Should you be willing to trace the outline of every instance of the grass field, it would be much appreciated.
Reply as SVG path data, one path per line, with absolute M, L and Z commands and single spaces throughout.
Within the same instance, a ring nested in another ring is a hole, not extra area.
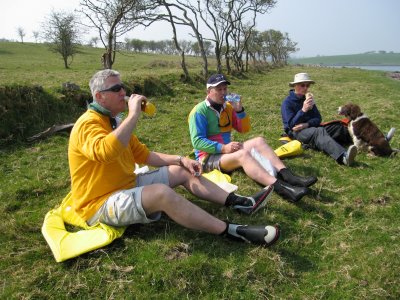
M 179 188 L 190 200 L 221 218 L 249 224 L 279 223 L 282 229 L 281 240 L 271 248 L 258 247 L 184 229 L 165 217 L 155 224 L 129 228 L 123 237 L 104 248 L 61 263 L 56 263 L 40 231 L 45 213 L 57 205 L 68 192 L 70 185 L 67 157 L 68 136 L 63 134 L 33 144 L 18 144 L 0 149 L 0 232 L 0 299 L 7 299 L 203 299 L 400 299 L 400 210 L 399 195 L 400 169 L 399 158 L 374 158 L 360 153 L 353 168 L 342 167 L 323 154 L 308 149 L 303 156 L 285 160 L 285 164 L 300 174 L 315 174 L 319 179 L 311 194 L 297 204 L 291 204 L 274 194 L 266 208 L 252 216 L 239 215 L 232 211 L 195 198 Z M 312 89 L 318 106 L 325 121 L 335 119 L 337 107 L 350 101 L 360 104 L 365 112 L 386 132 L 392 125 L 399 130 L 400 81 L 393 80 L 384 73 L 354 69 L 339 69 L 286 67 L 262 73 L 252 73 L 240 78 L 232 77 L 230 91 L 241 93 L 246 111 L 251 115 L 253 131 L 244 135 L 234 134 L 235 139 L 240 140 L 262 135 L 274 149 L 280 145 L 278 139 L 281 132 L 280 104 L 288 91 L 288 83 L 296 72 L 308 72 L 317 83 Z M 167 95 L 152 98 L 158 109 L 155 118 L 141 117 L 136 133 L 152 150 L 187 155 L 191 150 L 186 119 L 191 108 L 205 97 L 205 89 L 202 83 L 184 84 L 172 78 L 179 78 L 178 58 L 146 55 L 136 55 L 132 58 L 118 56 L 115 68 L 121 71 L 123 79 L 150 76 L 165 80 L 172 89 Z M 84 87 L 97 69 L 100 50 L 84 48 L 69 70 L 62 69 L 62 61 L 39 45 L 28 44 L 20 46 L 0 44 L 0 86 L 15 82 L 38 83 L 51 91 L 66 81 L 72 81 Z M 239 186 L 240 194 L 251 194 L 261 188 L 245 176 L 242 171 L 232 173 L 233 183 Z M 391 146 L 400 149 L 400 139 L 397 132 Z M 193 73 L 197 73 L 198 60 L 193 59 Z M 169 68 L 160 67 L 171 61 Z M 33 69 L 29 61 L 36 62 Z
M 85 89 L 88 85 L 88 80 L 96 71 L 101 69 L 101 59 L 104 49 L 83 47 L 79 49 L 79 53 L 75 55 L 72 63 L 69 69 L 65 69 L 60 55 L 50 51 L 46 44 L 3 42 L 0 45 L 0 82 L 3 84 L 37 84 L 49 88 L 60 87 L 63 82 L 73 82 Z M 180 65 L 178 57 L 162 55 L 148 54 L 122 53 L 118 56 L 113 68 L 130 74 L 130 76 L 157 76 L 175 74 L 180 70 Z M 194 57 L 187 57 L 188 65 L 192 72 L 200 72 L 201 65 L 199 59 Z
M 378 53 L 369 53 L 367 54 L 355 54 L 349 55 L 327 56 L 322 56 L 306 58 L 299 58 L 293 59 L 289 62 L 296 64 L 307 64 L 330 65 L 334 65 L 338 66 L 343 65 L 378 65 L 383 66 L 387 65 L 394 66 L 400 66 L 400 53 L 388 53 L 384 54 Z

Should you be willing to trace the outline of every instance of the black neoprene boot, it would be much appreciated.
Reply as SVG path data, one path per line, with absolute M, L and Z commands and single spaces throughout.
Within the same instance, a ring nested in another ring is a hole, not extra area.
M 273 186 L 267 186 L 260 191 L 251 196 L 244 196 L 238 195 L 233 192 L 229 194 L 225 203 L 225 206 L 230 206 L 237 211 L 242 213 L 249 214 L 254 213 L 266 205 L 267 200 L 273 191 Z
M 221 234 L 231 239 L 236 240 L 267 246 L 269 246 L 273 244 L 279 239 L 280 233 L 279 227 L 275 225 L 274 226 L 266 225 L 243 225 L 237 224 L 227 223 L 227 227 L 225 231 Z
M 278 178 L 290 184 L 290 185 L 304 187 L 308 187 L 312 185 L 317 182 L 317 178 L 313 176 L 303 177 L 294 174 L 287 168 L 282 168 L 278 173 Z
M 275 183 L 273 185 L 275 192 L 276 192 L 283 197 L 288 200 L 292 202 L 296 202 L 300 200 L 303 196 L 309 193 L 309 189 L 307 187 L 303 187 L 293 186 L 290 184 L 279 179 L 277 179 Z

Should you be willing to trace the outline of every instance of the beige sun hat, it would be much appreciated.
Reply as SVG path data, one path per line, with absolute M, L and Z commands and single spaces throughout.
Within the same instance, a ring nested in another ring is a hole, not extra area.
M 299 83 L 307 82 L 313 84 L 316 82 L 312 80 L 311 80 L 310 76 L 306 73 L 296 73 L 294 77 L 294 81 L 289 83 L 289 86 L 292 87 L 296 84 Z

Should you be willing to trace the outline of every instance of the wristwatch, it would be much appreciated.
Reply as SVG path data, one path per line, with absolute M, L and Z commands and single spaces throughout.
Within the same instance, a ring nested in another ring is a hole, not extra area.
M 178 164 L 179 166 L 183 166 L 182 161 L 182 156 L 178 156 L 177 158 Z

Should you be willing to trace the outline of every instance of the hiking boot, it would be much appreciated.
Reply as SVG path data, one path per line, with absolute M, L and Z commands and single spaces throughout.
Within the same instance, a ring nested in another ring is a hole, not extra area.
M 351 166 L 354 164 L 354 160 L 357 154 L 357 148 L 355 145 L 351 145 L 348 149 L 346 153 L 344 154 L 343 159 L 343 164 L 347 166 Z
M 308 187 L 312 185 L 317 182 L 317 178 L 313 176 L 303 177 L 294 174 L 287 168 L 283 168 L 285 169 L 281 169 L 278 173 L 278 178 L 290 184 L 290 185 L 304 187 Z
M 242 240 L 250 243 L 269 246 L 276 242 L 279 239 L 280 233 L 278 226 L 252 225 L 246 225 L 228 224 L 228 228 L 227 235 L 230 238 L 237 240 Z
M 393 126 L 389 131 L 386 136 L 386 139 L 389 143 L 390 141 L 394 135 L 395 131 L 395 129 Z
M 249 214 L 255 213 L 257 211 L 266 205 L 268 197 L 272 194 L 273 190 L 273 186 L 267 186 L 260 191 L 250 197 L 240 196 L 244 201 L 239 202 L 236 204 L 232 205 L 232 208 L 242 213 Z
M 290 184 L 279 179 L 277 179 L 273 186 L 275 191 L 284 198 L 292 202 L 296 202 L 300 200 L 303 196 L 309 193 L 309 189 L 306 187 L 298 187 L 290 185 Z

